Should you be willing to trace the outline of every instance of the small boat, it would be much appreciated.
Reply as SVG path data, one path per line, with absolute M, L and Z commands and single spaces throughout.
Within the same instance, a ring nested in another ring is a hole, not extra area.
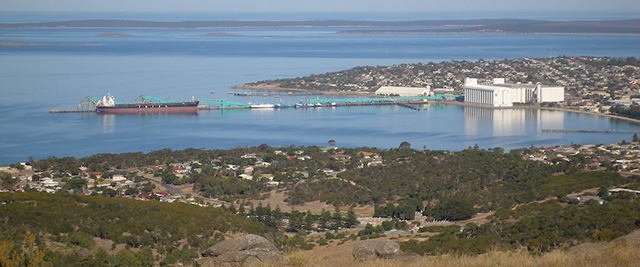
M 252 104 L 254 105 L 250 105 L 251 109 L 272 109 L 276 106 L 272 104 Z

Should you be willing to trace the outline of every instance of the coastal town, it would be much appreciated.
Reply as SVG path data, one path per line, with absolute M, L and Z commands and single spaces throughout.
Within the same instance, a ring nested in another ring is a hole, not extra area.
M 288 190 L 283 206 L 305 204 L 304 196 L 296 195 L 294 188 L 320 180 L 332 180 L 346 183 L 356 188 L 361 186 L 346 175 L 353 170 L 380 167 L 390 163 L 376 150 L 338 149 L 332 139 L 327 147 L 275 148 L 262 148 L 249 152 L 228 152 L 221 156 L 184 160 L 147 161 L 154 163 L 122 167 L 114 162 L 102 162 L 99 167 L 81 163 L 72 157 L 67 165 L 46 165 L 46 160 L 16 163 L 1 168 L 0 192 L 33 191 L 52 193 L 63 192 L 165 202 L 183 202 L 203 206 L 243 206 L 260 203 L 249 199 L 262 199 L 279 190 Z M 499 90 L 524 90 L 522 99 L 507 104 L 517 107 L 524 105 L 567 109 L 604 114 L 620 115 L 633 118 L 634 114 L 624 114 L 624 110 L 632 110 L 640 103 L 640 62 L 637 58 L 563 57 L 547 59 L 481 60 L 475 62 L 455 61 L 436 63 L 395 65 L 386 67 L 358 67 L 350 70 L 292 79 L 265 81 L 237 86 L 241 88 L 262 89 L 294 89 L 312 91 L 373 94 L 374 90 L 424 91 L 418 88 L 428 88 L 432 92 L 451 94 L 464 94 L 467 102 L 474 102 L 486 106 L 486 99 L 493 100 L 493 93 L 486 97 L 481 93 L 488 88 L 498 96 Z M 547 147 L 534 147 L 517 149 L 524 160 L 539 162 L 552 166 L 565 163 L 571 164 L 584 171 L 612 171 L 631 176 L 640 172 L 640 141 L 635 133 L 629 140 L 611 144 L 576 144 Z M 410 147 L 408 143 L 400 146 Z
M 435 93 L 464 95 L 465 78 L 476 78 L 481 81 L 490 81 L 496 78 L 503 78 L 510 84 L 537 84 L 564 87 L 565 93 L 564 101 L 555 103 L 539 103 L 538 105 L 605 114 L 625 115 L 613 112 L 612 107 L 617 105 L 627 107 L 640 102 L 640 61 L 636 58 L 580 57 L 561 56 L 545 59 L 523 58 L 519 59 L 464 61 L 450 61 L 382 66 L 362 66 L 343 71 L 312 75 L 300 78 L 269 80 L 238 85 L 233 88 L 268 90 L 302 90 L 329 93 L 373 95 L 375 91 L 384 86 L 428 88 Z
M 69 165 L 58 169 L 54 167 L 43 170 L 33 166 L 33 162 L 21 162 L 0 168 L 0 192 L 21 192 L 34 191 L 54 194 L 59 192 L 133 199 L 144 201 L 181 202 L 202 206 L 237 206 L 249 204 L 249 202 L 231 198 L 221 199 L 203 190 L 193 183 L 191 178 L 197 175 L 202 175 L 204 169 L 212 170 L 218 175 L 264 187 L 263 193 L 307 182 L 313 179 L 333 179 L 349 183 L 354 186 L 358 186 L 355 182 L 344 178 L 340 174 L 351 168 L 359 169 L 383 166 L 388 162 L 378 153 L 362 150 L 346 151 L 335 146 L 282 149 L 276 148 L 268 152 L 246 153 L 228 157 L 220 157 L 204 162 L 196 160 L 173 162 L 130 168 L 120 169 L 114 165 L 103 171 L 92 171 L 86 166 L 80 166 L 76 169 L 69 169 Z M 530 147 L 517 150 L 523 160 L 540 162 L 551 166 L 566 163 L 575 165 L 584 171 L 611 171 L 626 175 L 636 175 L 640 173 L 640 141 L 635 133 L 629 142 L 623 139 L 620 143 L 583 145 L 577 144 L 547 147 Z M 361 218 L 361 222 L 377 224 L 388 219 L 372 219 L 370 214 Z M 299 166 L 293 170 L 278 168 L 276 166 Z M 427 217 L 419 219 L 427 223 Z

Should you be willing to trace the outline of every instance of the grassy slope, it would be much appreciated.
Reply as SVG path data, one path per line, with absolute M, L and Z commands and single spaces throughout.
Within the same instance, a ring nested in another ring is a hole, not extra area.
M 640 259 L 638 242 L 634 245 L 629 243 L 619 244 L 613 242 L 605 243 L 606 250 L 601 252 L 589 251 L 585 253 L 572 253 L 562 249 L 539 255 L 530 254 L 526 249 L 507 251 L 491 251 L 487 253 L 475 256 L 459 255 L 450 254 L 438 256 L 425 257 L 421 259 L 393 259 L 387 260 L 383 259 L 361 262 L 355 261 L 351 254 L 353 248 L 360 241 L 351 241 L 340 245 L 333 244 L 329 247 L 317 247 L 309 251 L 297 251 L 284 256 L 289 259 L 293 266 L 346 266 L 357 267 L 396 266 L 400 267 L 419 266 L 536 266 L 636 266 Z

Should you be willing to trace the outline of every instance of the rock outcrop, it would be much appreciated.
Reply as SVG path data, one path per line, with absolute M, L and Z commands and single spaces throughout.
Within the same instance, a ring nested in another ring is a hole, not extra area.
M 213 266 L 250 266 L 259 264 L 267 261 L 274 262 L 285 263 L 280 252 L 270 241 L 263 237 L 256 235 L 250 234 L 237 238 L 223 241 L 209 248 L 202 253 L 202 257 L 198 261 L 199 265 L 204 267 Z
M 594 243 L 588 242 L 590 243 L 585 243 L 574 246 L 568 249 L 567 251 L 571 254 L 576 256 L 593 255 L 601 253 L 606 253 L 607 249 L 605 246 L 599 243 Z
M 615 245 L 627 245 L 640 248 L 640 230 L 637 230 L 633 232 L 624 236 L 619 237 L 613 240 L 612 241 L 611 243 Z
M 399 246 L 395 241 L 391 240 L 366 240 L 355 246 L 352 253 L 356 260 L 369 260 L 379 258 L 395 258 L 403 254 Z

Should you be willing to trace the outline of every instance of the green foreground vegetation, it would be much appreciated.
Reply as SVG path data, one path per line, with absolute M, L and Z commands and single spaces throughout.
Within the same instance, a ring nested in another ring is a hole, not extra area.
M 525 247 L 530 251 L 536 253 L 545 252 L 583 242 L 605 242 L 629 233 L 640 228 L 640 203 L 636 196 L 627 195 L 608 198 L 610 202 L 603 204 L 592 203 L 584 204 L 568 204 L 555 200 L 551 200 L 541 203 L 534 203 L 522 206 L 514 210 L 507 209 L 498 211 L 489 223 L 481 224 L 470 223 L 461 227 L 456 225 L 447 227 L 421 228 L 423 232 L 435 232 L 439 234 L 422 243 L 414 240 L 402 243 L 402 250 L 421 254 L 434 255 L 451 253 L 466 254 L 478 254 L 485 253 L 490 250 L 501 250 Z
M 350 240 L 375 238 L 387 235 L 386 231 L 397 229 L 413 233 L 410 240 L 401 244 L 403 250 L 425 255 L 458 254 L 480 254 L 493 249 L 512 249 L 524 247 L 533 253 L 545 252 L 587 241 L 608 241 L 640 228 L 640 203 L 636 194 L 624 192 L 611 195 L 607 189 L 618 187 L 640 190 L 639 176 L 620 176 L 613 164 L 605 160 L 603 149 L 594 154 L 572 153 L 546 161 L 529 160 L 526 155 L 537 153 L 535 147 L 507 152 L 500 148 L 485 150 L 471 147 L 460 152 L 415 150 L 406 142 L 397 149 L 293 147 L 276 148 L 265 146 L 219 150 L 191 149 L 173 151 L 168 149 L 146 153 L 100 154 L 85 158 L 55 158 L 32 160 L 27 164 L 33 168 L 32 180 L 53 179 L 62 182 L 56 194 L 38 193 L 28 184 L 22 187 L 14 176 L 0 172 L 1 186 L 27 192 L 0 192 L 0 249 L 0 260 L 23 263 L 10 266 L 26 266 L 29 262 L 39 260 L 46 266 L 145 266 L 192 262 L 203 250 L 227 237 L 243 233 L 255 233 L 271 239 L 280 250 L 289 251 L 330 245 L 331 240 Z M 192 203 L 164 203 L 155 198 L 145 201 L 138 200 L 137 194 L 150 194 L 154 188 L 144 175 L 158 177 L 167 185 L 189 185 L 200 200 Z M 277 206 L 250 205 L 248 200 L 263 199 L 273 190 L 283 191 L 289 204 L 304 204 L 311 201 L 328 202 L 336 207 L 334 211 L 299 211 Z M 371 207 L 374 217 L 390 218 L 379 225 L 364 224 L 364 228 L 348 231 L 359 224 L 354 208 Z M 492 214 L 482 223 L 448 223 L 444 226 L 420 225 L 417 215 L 424 221 L 462 221 L 476 216 L 480 211 Z M 201 206 L 207 196 L 235 202 L 219 208 Z M 194 168 L 180 175 L 171 166 L 176 163 Z M 121 175 L 130 180 L 127 185 L 109 181 L 109 177 Z M 251 179 L 239 178 L 242 169 L 252 168 Z M 587 168 L 600 160 L 602 167 L 595 171 Z M 97 171 L 105 178 L 96 178 Z M 15 163 L 17 169 L 26 167 Z M 98 186 L 106 178 L 105 186 Z

